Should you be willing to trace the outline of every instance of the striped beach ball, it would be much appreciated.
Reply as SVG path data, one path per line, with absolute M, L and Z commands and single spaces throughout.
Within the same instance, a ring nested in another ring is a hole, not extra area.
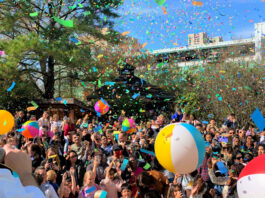
M 136 130 L 135 121 L 132 119 L 125 119 L 122 123 L 122 130 L 127 133 L 129 134 L 135 132 Z
M 39 132 L 39 124 L 37 122 L 33 121 L 28 121 L 26 122 L 22 125 L 22 129 L 24 129 L 22 132 L 22 134 L 23 136 L 28 138 L 32 138 L 36 137 Z
M 194 171 L 199 168 L 203 161 L 205 156 L 205 145 L 204 140 L 200 132 L 193 126 L 189 124 L 183 123 L 177 123 L 175 124 L 171 124 L 166 126 L 161 130 L 157 136 L 155 143 L 155 152 L 157 159 L 162 166 L 169 171 L 174 173 L 185 174 L 190 173 Z
M 265 198 L 265 154 L 263 154 L 259 156 L 250 161 L 244 168 L 241 172 L 238 179 L 237 184 L 237 190 L 239 198 Z
M 108 103 L 102 98 L 100 99 L 102 100 L 97 101 L 94 107 L 96 112 L 97 112 L 97 115 L 100 116 L 106 114 L 109 110 L 110 107 Z

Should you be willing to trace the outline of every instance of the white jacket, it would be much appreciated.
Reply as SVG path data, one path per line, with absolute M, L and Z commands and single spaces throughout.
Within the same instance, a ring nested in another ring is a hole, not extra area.
M 23 186 L 21 183 L 19 178 L 15 178 L 8 169 L 0 169 L 0 197 L 3 198 L 45 198 L 43 193 L 42 192 L 38 187 L 34 186 Z

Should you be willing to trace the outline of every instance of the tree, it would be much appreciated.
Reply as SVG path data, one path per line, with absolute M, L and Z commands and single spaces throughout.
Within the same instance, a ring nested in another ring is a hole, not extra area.
M 119 41 L 119 35 L 112 29 L 113 23 L 112 19 L 118 17 L 114 10 L 123 2 L 120 0 L 106 0 L 102 1 L 94 0 L 83 0 L 79 1 L 67 0 L 60 0 L 46 1 L 42 0 L 36 1 L 27 0 L 21 1 L 7 0 L 1 2 L 0 17 L 0 35 L 4 38 L 0 42 L 0 49 L 5 51 L 6 55 L 3 59 L 3 67 L 0 71 L 0 74 L 4 74 L 5 70 L 18 70 L 21 75 L 25 73 L 25 79 L 31 82 L 41 96 L 47 99 L 53 98 L 55 90 L 54 87 L 56 81 L 68 77 L 58 75 L 58 71 L 66 70 L 72 73 L 88 70 L 87 69 L 92 66 L 88 64 L 93 58 L 94 41 L 79 41 L 79 36 L 88 36 L 114 43 Z M 105 35 L 101 31 L 103 27 L 108 27 L 108 31 Z M 55 68 L 60 67 L 60 70 Z

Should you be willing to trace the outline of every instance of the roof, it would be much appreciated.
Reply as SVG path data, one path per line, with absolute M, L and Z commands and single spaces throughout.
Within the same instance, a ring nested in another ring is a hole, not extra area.
M 35 100 L 35 102 L 39 105 L 57 105 L 61 104 L 68 105 L 75 105 L 82 108 L 83 109 L 88 110 L 89 108 L 82 102 L 74 98 L 63 98 L 59 100 L 51 99 L 47 99 Z
M 251 44 L 255 44 L 255 40 L 254 38 L 251 38 L 247 39 L 238 40 L 230 41 L 223 41 L 225 42 L 214 43 L 203 45 L 194 46 L 190 47 L 186 47 L 170 48 L 166 49 L 154 50 L 150 53 L 152 54 L 159 54 L 172 53 L 188 51 L 194 50 L 205 49 L 211 49 L 215 48 L 228 47 L 238 45 Z

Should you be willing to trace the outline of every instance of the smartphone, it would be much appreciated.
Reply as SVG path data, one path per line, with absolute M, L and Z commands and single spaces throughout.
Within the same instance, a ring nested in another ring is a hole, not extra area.
M 49 164 L 52 163 L 52 158 L 49 158 L 48 161 Z

